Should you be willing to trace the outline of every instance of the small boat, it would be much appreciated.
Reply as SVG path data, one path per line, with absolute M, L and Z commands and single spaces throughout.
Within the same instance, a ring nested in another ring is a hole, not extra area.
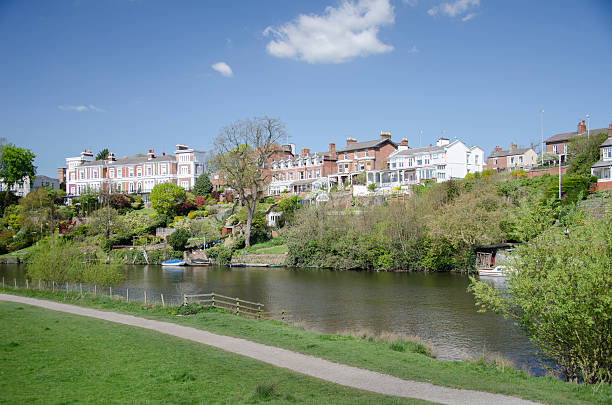
M 178 259 L 169 259 L 171 260 L 167 260 L 161 263 L 162 266 L 185 266 L 185 261 Z
M 493 268 L 482 268 L 478 269 L 478 272 L 479 276 L 500 277 L 505 277 L 504 271 L 505 267 L 503 266 L 497 266 Z
M 208 260 L 202 259 L 192 259 L 188 264 L 188 265 L 193 266 L 210 266 L 211 264 L 212 263 Z
M 237 264 L 232 263 L 228 263 L 227 266 L 228 267 L 244 267 L 248 266 L 246 264 L 236 263 Z
M 283 267 L 283 265 L 277 264 L 269 264 L 268 267 L 273 268 L 279 268 Z

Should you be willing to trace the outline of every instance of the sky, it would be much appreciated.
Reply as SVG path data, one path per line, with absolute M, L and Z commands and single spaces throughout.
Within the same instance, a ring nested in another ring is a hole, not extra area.
M 607 127 L 612 121 L 612 1 L 554 0 L 549 1 L 449 0 L 168 1 L 142 0 L 0 1 L 0 136 L 35 153 L 38 173 L 55 177 L 57 168 L 84 149 L 96 152 L 106 147 L 120 157 L 152 150 L 171 153 L 179 143 L 207 151 L 222 127 L 237 120 L 265 115 L 278 118 L 285 124 L 291 143 L 317 151 L 326 151 L 331 141 L 341 148 L 349 136 L 361 141 L 376 139 L 381 131 L 389 131 L 397 143 L 405 136 L 412 147 L 425 146 L 444 136 L 482 147 L 488 155 L 496 144 L 506 148 L 511 141 L 523 147 L 540 141 L 540 120 L 543 115 L 544 136 L 576 130 L 576 124 L 590 114 L 590 128 Z

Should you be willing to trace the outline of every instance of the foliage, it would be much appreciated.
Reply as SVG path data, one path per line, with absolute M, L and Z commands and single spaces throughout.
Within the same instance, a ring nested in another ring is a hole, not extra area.
M 197 214 L 197 212 L 196 211 L 192 211 L 188 213 L 187 217 L 188 219 L 192 219 L 196 218 Z
M 360 185 L 365 185 L 366 183 L 366 172 L 364 171 L 360 172 L 360 173 L 353 177 L 353 184 Z
M 104 160 L 108 158 L 109 152 L 108 148 L 104 148 L 97 153 L 95 157 L 95 160 Z
M 214 262 L 218 264 L 226 264 L 231 262 L 232 254 L 233 253 L 231 249 L 223 245 L 218 245 L 214 247 L 206 250 L 206 254 L 208 258 L 210 258 Z
M 240 121 L 234 123 L 222 129 L 214 144 L 214 154 L 210 162 L 214 169 L 223 173 L 224 185 L 235 191 L 248 213 L 244 231 L 247 246 L 251 245 L 251 230 L 253 218 L 258 202 L 259 194 L 264 192 L 269 181 L 265 168 L 269 160 L 276 151 L 276 143 L 285 133 L 284 125 L 275 118 L 264 117 Z
M 568 175 L 562 175 L 561 180 L 561 194 L 562 198 L 561 201 L 562 205 L 571 205 L 583 199 L 587 196 L 589 188 L 594 179 L 590 176 L 572 175 L 566 174 Z M 558 200 L 558 195 L 559 187 L 557 182 L 552 182 L 545 191 L 546 198 L 554 198 Z
M 531 243 L 520 246 L 510 264 L 519 271 L 508 272 L 507 293 L 502 293 L 484 282 L 473 279 L 470 288 L 477 300 L 479 306 L 499 312 L 519 322 L 529 336 L 543 352 L 558 363 L 566 377 L 571 381 L 583 381 L 587 383 L 603 382 L 610 383 L 612 379 L 612 298 L 612 232 L 612 214 L 608 213 L 602 218 L 596 218 L 574 211 L 567 221 L 568 228 L 556 227 L 545 233 Z
M 590 176 L 591 172 L 591 166 L 599 160 L 600 156 L 600 151 L 599 147 L 607 138 L 607 131 L 606 133 L 592 134 L 588 138 L 586 135 L 576 136 L 570 139 L 568 150 L 568 165 L 567 174 L 572 174 L 580 176 Z
M 100 194 L 90 189 L 87 190 L 87 191 L 81 194 L 78 198 L 78 202 L 80 206 L 81 214 L 86 215 L 90 214 L 94 211 L 97 210 L 100 204 Z
M 171 234 L 167 238 L 168 243 L 174 250 L 179 251 L 184 250 L 189 238 L 189 232 L 184 229 L 177 229 Z
M 159 214 L 170 215 L 174 214 L 177 211 L 178 207 L 186 201 L 186 194 L 183 188 L 173 183 L 162 183 L 154 186 L 150 194 L 151 207 L 156 210 Z
M 283 197 L 278 203 L 274 210 L 278 212 L 282 212 L 282 220 L 283 224 L 289 224 L 294 221 L 295 213 L 301 206 L 301 202 L 300 198 L 296 195 Z
M 202 206 L 206 205 L 206 198 L 202 196 L 199 195 L 195 197 L 194 202 L 195 205 L 199 210 Z
M 183 252 L 174 250 L 170 248 L 163 248 L 165 249 L 148 250 L 147 253 L 148 263 L 141 249 L 127 249 L 113 250 L 113 262 L 119 264 L 160 264 L 164 261 L 171 259 L 183 259 Z
M 367 186 L 368 190 L 372 192 L 376 190 L 376 184 L 372 183 L 371 184 Z
M 28 255 L 26 270 L 28 278 L 59 282 L 83 282 L 104 285 L 112 285 L 117 284 L 125 278 L 124 274 L 117 266 L 100 263 L 96 260 L 89 260 L 88 256 L 82 252 L 76 243 L 57 237 L 53 237 L 39 241 Z
M 208 173 L 202 173 L 197 179 L 194 185 L 193 189 L 193 193 L 197 196 L 206 196 L 210 194 L 213 188 L 213 186 L 210 180 Z
M 30 150 L 15 146 L 14 144 L 9 143 L 0 147 L 0 176 L 5 184 L 13 185 L 21 181 L 25 181 L 26 177 L 29 177 L 29 181 L 33 181 L 36 168 L 33 163 L 35 156 Z
M 5 191 L 0 191 L 0 216 L 3 216 L 4 214 L 5 209 L 10 206 L 18 203 L 19 199 L 19 197 L 18 197 L 9 190 Z

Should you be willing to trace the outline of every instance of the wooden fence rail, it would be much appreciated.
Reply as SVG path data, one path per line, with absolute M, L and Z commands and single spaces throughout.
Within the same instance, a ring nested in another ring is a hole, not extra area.
M 184 303 L 193 302 L 200 304 L 200 305 L 223 309 L 237 314 L 258 319 L 267 319 L 276 318 L 280 317 L 284 321 L 286 320 L 288 311 L 264 311 L 264 304 L 245 300 L 235 297 L 230 297 L 212 292 L 208 294 L 184 294 Z

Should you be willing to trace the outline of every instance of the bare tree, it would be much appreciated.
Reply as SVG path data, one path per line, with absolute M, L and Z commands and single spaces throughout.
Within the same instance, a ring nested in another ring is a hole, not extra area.
M 269 182 L 269 170 L 267 170 L 268 163 L 271 157 L 277 149 L 277 141 L 286 135 L 284 126 L 277 118 L 263 117 L 237 121 L 223 128 L 214 142 L 214 152 L 210 162 L 212 167 L 223 174 L 224 186 L 232 189 L 238 196 L 240 200 L 247 210 L 247 221 L 244 234 L 246 246 L 250 246 L 251 226 L 258 198 L 265 190 Z

